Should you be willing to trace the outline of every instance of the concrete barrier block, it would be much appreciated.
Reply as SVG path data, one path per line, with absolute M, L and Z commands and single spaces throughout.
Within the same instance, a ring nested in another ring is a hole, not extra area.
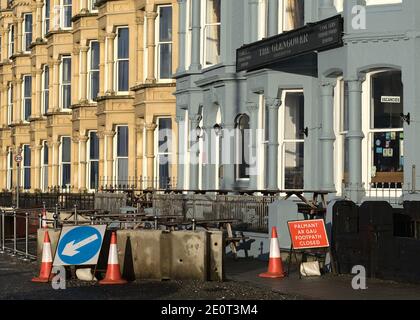
M 212 281 L 225 281 L 225 271 L 224 267 L 225 251 L 224 247 L 225 239 L 223 231 L 209 231 L 209 280 Z

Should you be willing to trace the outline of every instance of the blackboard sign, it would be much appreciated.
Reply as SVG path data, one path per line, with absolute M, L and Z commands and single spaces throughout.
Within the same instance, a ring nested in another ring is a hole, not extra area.
M 315 23 L 307 25 L 301 28 L 265 39 L 252 44 L 246 45 L 237 50 L 237 72 L 243 71 L 247 71 L 260 68 L 281 60 L 307 53 L 315 51 L 322 51 L 343 46 L 343 18 L 340 15 Z

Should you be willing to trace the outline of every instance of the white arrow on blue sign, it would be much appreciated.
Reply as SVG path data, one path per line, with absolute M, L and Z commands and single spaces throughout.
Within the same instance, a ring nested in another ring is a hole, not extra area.
M 63 227 L 58 244 L 53 266 L 85 265 L 96 265 L 98 260 L 103 241 L 104 235 L 106 230 L 106 226 L 71 226 Z

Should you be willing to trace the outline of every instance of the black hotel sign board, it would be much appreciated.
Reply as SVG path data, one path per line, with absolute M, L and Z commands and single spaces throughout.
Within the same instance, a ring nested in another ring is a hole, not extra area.
M 314 51 L 322 51 L 343 46 L 343 18 L 340 15 L 315 23 L 307 25 L 301 28 L 275 36 L 244 46 L 237 50 L 237 72 L 253 70 L 269 65 L 278 61 Z

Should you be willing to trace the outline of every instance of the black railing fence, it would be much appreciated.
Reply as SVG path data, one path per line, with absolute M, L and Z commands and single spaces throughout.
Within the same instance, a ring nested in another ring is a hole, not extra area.
M 134 190 L 138 191 L 154 189 L 155 190 L 166 190 L 175 189 L 177 186 L 177 179 L 174 177 L 142 177 L 129 177 L 126 179 L 118 179 L 115 177 L 101 177 L 99 180 L 99 186 L 97 187 L 97 191 L 107 191 L 111 192 L 116 191 L 116 192 L 121 191 Z

